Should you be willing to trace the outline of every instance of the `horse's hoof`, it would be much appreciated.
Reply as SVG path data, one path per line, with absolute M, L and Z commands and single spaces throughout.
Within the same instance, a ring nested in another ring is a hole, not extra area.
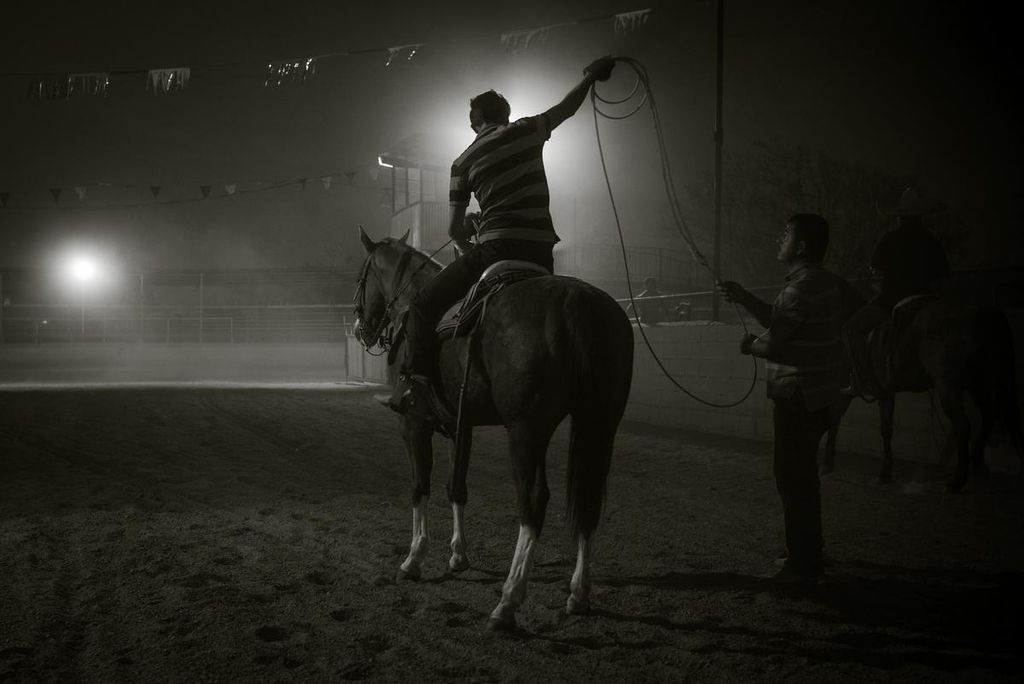
M 449 560 L 448 565 L 450 573 L 458 573 L 470 569 L 470 564 L 466 556 L 457 556 L 453 555 Z
M 488 618 L 485 629 L 487 633 L 494 634 L 508 634 L 513 633 L 516 629 L 517 625 L 514 617 L 504 618 L 497 618 L 492 616 Z
M 421 572 L 418 568 L 406 570 L 402 568 L 399 568 L 396 574 L 396 579 L 398 582 L 407 581 L 416 582 L 421 579 Z
M 588 598 L 579 598 L 574 595 L 570 595 L 566 602 L 566 613 L 570 615 L 585 615 L 590 613 L 590 604 Z

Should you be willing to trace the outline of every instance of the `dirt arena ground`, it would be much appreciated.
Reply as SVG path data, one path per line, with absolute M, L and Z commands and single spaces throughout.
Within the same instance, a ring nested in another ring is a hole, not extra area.
M 472 569 L 456 577 L 444 575 L 451 516 L 443 494 L 448 459 L 441 439 L 435 464 L 431 559 L 422 582 L 397 584 L 393 576 L 408 546 L 411 524 L 408 468 L 392 415 L 372 402 L 369 389 L 327 390 L 123 389 L 0 393 L 0 682 L 431 681 L 858 681 L 1021 681 L 1024 595 L 1024 508 L 1021 476 L 996 475 L 954 496 L 945 493 L 943 470 L 902 463 L 893 486 L 875 484 L 876 462 L 846 457 L 823 485 L 829 576 L 822 585 L 802 591 L 776 589 L 767 580 L 782 549 L 781 517 L 766 444 L 625 426 L 617 443 L 604 520 L 596 545 L 593 615 L 575 618 L 561 614 L 574 556 L 563 525 L 565 429 L 556 434 L 550 457 L 552 506 L 518 634 L 494 637 L 483 630 L 511 560 L 517 525 L 501 430 L 478 430 L 469 477 L 467 523 Z

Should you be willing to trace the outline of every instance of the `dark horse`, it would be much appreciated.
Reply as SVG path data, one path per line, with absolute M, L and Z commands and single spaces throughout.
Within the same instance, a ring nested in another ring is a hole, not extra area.
M 518 542 L 502 595 L 488 622 L 488 629 L 505 629 L 515 625 L 515 611 L 524 602 L 534 552 L 544 523 L 549 494 L 545 463 L 550 437 L 566 415 L 572 418 L 567 469 L 567 513 L 578 554 L 565 610 L 580 614 L 589 611 L 591 538 L 600 517 L 616 432 L 625 408 L 632 378 L 633 332 L 625 313 L 609 295 L 578 279 L 543 275 L 509 284 L 488 302 L 476 334 L 444 341 L 439 355 L 440 383 L 449 405 L 457 406 L 468 354 L 470 366 L 465 389 L 465 410 L 457 442 L 461 448 L 452 450 L 447 491 L 454 515 L 449 568 L 454 573 L 468 568 L 463 520 L 471 429 L 473 425 L 505 425 L 520 519 Z M 438 263 L 406 244 L 405 237 L 374 242 L 361 230 L 361 237 L 367 256 L 362 267 L 357 294 L 355 335 L 368 350 L 388 336 L 384 333 L 425 283 L 441 269 Z M 432 462 L 432 423 L 406 415 L 400 416 L 401 432 L 412 466 L 413 535 L 409 552 L 398 573 L 400 578 L 419 579 L 429 543 L 427 514 Z M 389 379 L 394 383 L 402 354 L 400 348 L 389 366 Z
M 934 391 L 941 409 L 949 420 L 957 456 L 956 471 L 948 486 L 951 491 L 958 491 L 967 483 L 971 464 L 979 474 L 985 472 L 984 448 L 994 427 L 1000 422 L 1018 453 L 1024 460 L 1024 440 L 1018 403 L 1012 331 L 1004 314 L 998 309 L 978 306 L 945 297 L 927 303 L 905 323 L 901 324 L 899 311 L 887 331 L 889 338 L 872 344 L 872 363 L 877 379 L 881 434 L 883 442 L 883 463 L 879 477 L 882 482 L 891 482 L 893 465 L 892 441 L 896 393 Z M 980 413 L 980 422 L 973 431 L 965 400 L 969 395 Z M 834 455 L 834 441 L 832 449 L 826 448 L 822 471 L 830 472 Z

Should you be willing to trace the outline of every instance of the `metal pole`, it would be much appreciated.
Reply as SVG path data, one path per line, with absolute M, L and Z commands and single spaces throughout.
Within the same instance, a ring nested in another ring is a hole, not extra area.
M 714 224 L 713 273 L 716 284 L 720 279 L 721 248 L 722 184 L 722 151 L 724 136 L 722 125 L 724 46 L 724 0 L 718 0 L 717 7 L 716 75 L 716 96 L 714 140 L 715 144 Z M 720 303 L 717 288 L 712 286 L 712 320 L 720 321 Z
M 199 342 L 203 343 L 204 322 L 203 318 L 204 298 L 204 273 L 200 271 L 199 278 Z
M 141 271 L 139 274 L 139 327 L 138 334 L 140 343 L 144 342 L 144 275 Z
M 85 339 L 85 291 L 83 287 L 80 292 L 81 296 L 81 330 L 80 341 L 84 343 Z
M 3 294 L 3 275 L 0 271 L 0 344 L 4 343 L 3 322 L 3 318 L 6 311 L 6 306 L 4 306 L 5 302 Z

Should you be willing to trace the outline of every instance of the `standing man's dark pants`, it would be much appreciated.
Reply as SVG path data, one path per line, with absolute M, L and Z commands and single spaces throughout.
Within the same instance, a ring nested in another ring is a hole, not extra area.
M 483 242 L 478 244 L 446 267 L 421 289 L 410 306 L 406 327 L 408 350 L 406 373 L 434 377 L 437 358 L 437 341 L 435 328 L 447 309 L 464 297 L 486 268 L 499 261 L 512 259 L 530 261 L 553 273 L 553 244 L 549 242 L 522 240 L 497 239 Z
M 774 398 L 774 472 L 784 511 L 786 541 L 788 552 L 787 567 L 804 574 L 819 574 L 822 570 L 822 557 L 823 539 L 821 517 L 820 490 L 817 461 L 817 450 L 821 437 L 828 430 L 829 408 L 824 407 L 815 411 L 808 411 L 801 391 L 797 390 L 791 398 Z

